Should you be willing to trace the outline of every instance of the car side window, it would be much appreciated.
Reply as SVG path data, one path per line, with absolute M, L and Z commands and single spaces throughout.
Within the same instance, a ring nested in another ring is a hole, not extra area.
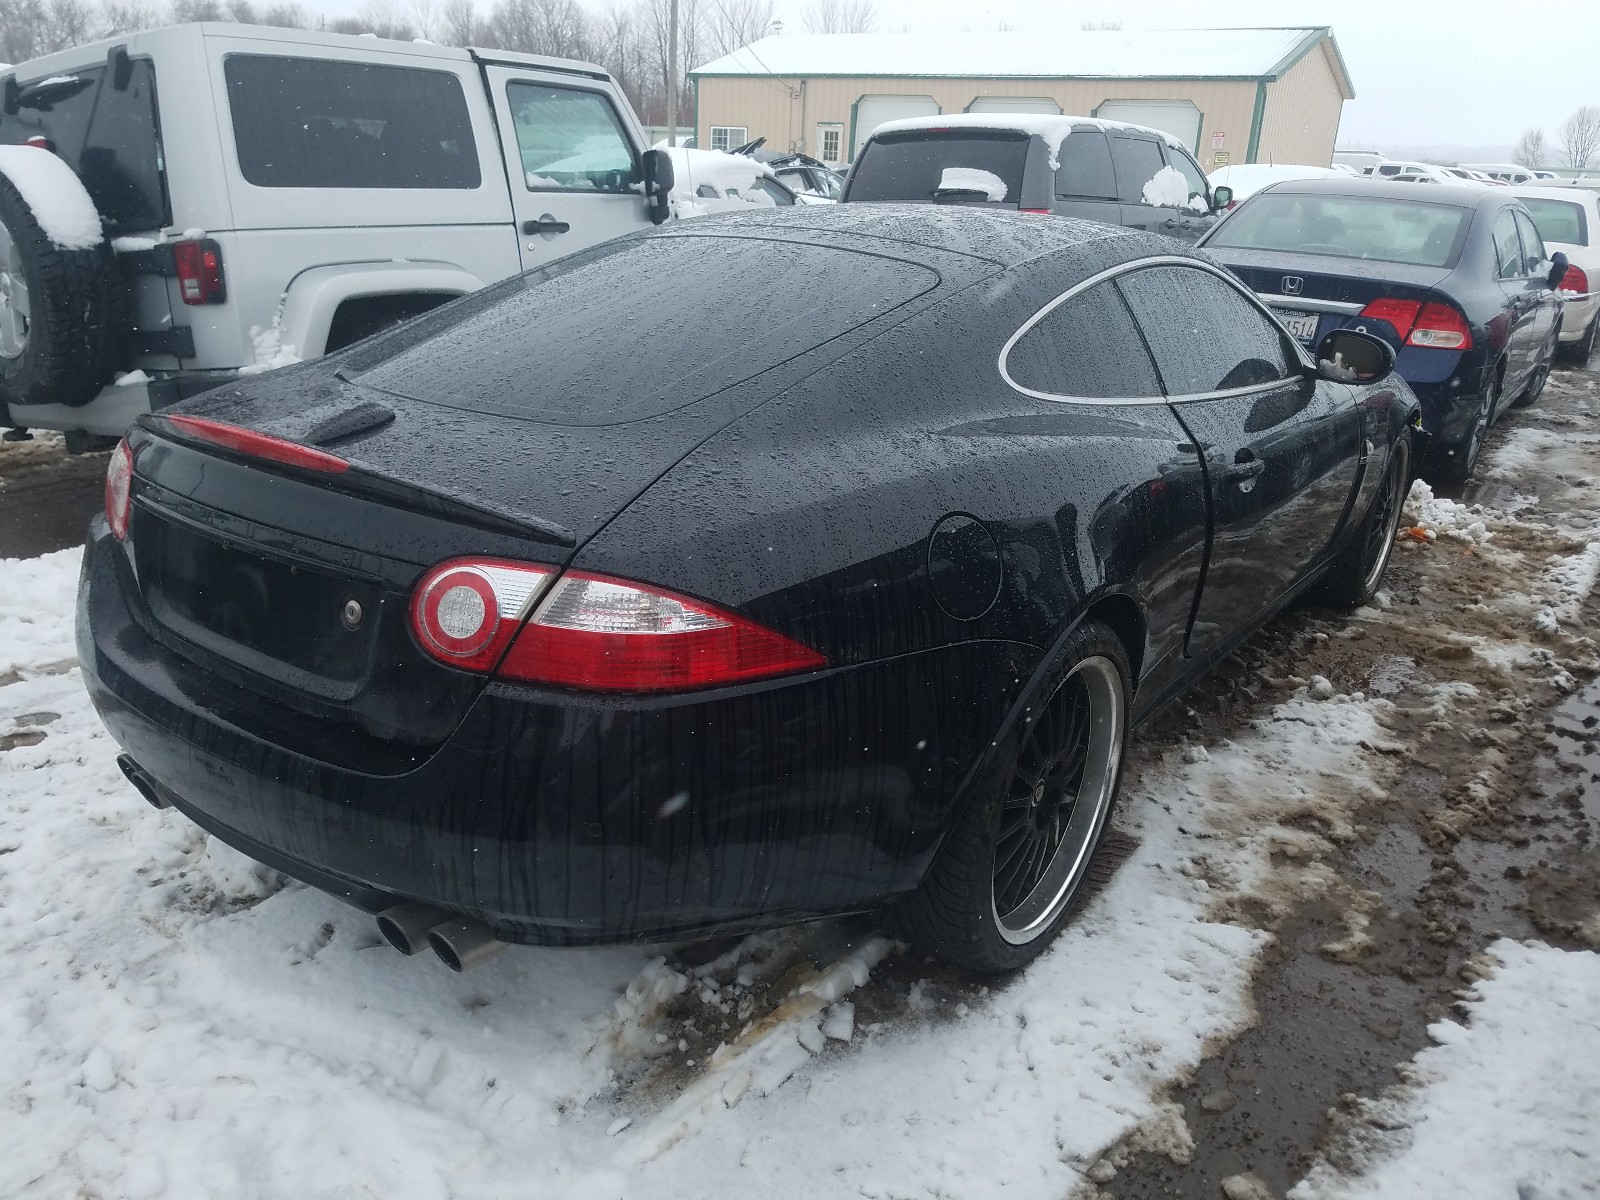
M 1496 216 L 1492 229 L 1497 274 L 1500 279 L 1518 278 L 1523 274 L 1523 263 L 1522 250 L 1512 209 L 1504 209 Z
M 1160 147 L 1155 141 L 1145 138 L 1112 135 L 1110 139 L 1117 177 L 1119 201 L 1126 204 L 1145 205 L 1144 186 L 1156 177 L 1165 167 Z
M 1169 145 L 1167 149 L 1167 157 L 1170 165 L 1174 167 L 1184 176 L 1189 192 L 1188 199 L 1190 207 L 1196 209 L 1209 208 L 1209 194 L 1206 181 L 1199 168 L 1187 154 Z
M 1006 356 L 1004 366 L 1013 384 L 1036 395 L 1096 399 L 1123 398 L 1158 398 L 1163 396 L 1157 374 L 1134 319 L 1110 280 L 1093 287 L 1051 308 L 1020 336 Z
M 522 161 L 525 187 L 530 191 L 626 192 L 638 182 L 639 172 L 633 151 L 610 100 L 597 92 L 515 80 L 506 83 L 506 93 Z
M 1514 216 L 1521 239 L 1525 264 L 1525 274 L 1531 275 L 1540 274 L 1543 266 L 1549 259 L 1541 235 L 1529 216 L 1522 212 L 1514 210 Z
M 795 202 L 794 196 L 780 184 L 763 177 L 755 180 L 744 197 L 754 203 L 778 206 L 793 206 Z
M 1116 199 L 1117 190 L 1110 149 L 1105 134 L 1098 129 L 1080 129 L 1070 134 L 1062 143 L 1057 157 L 1059 165 L 1055 178 L 1055 194 L 1061 198 Z
M 1140 323 L 1168 395 L 1176 397 L 1239 389 L 1277 382 L 1291 375 L 1291 364 L 1297 361 L 1286 344 L 1286 335 L 1237 289 L 1210 272 L 1197 267 L 1166 265 L 1139 269 L 1118 278 L 1117 284 Z

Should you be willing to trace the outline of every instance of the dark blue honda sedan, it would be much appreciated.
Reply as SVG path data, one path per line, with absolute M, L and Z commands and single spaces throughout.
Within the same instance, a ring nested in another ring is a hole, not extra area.
M 1501 189 L 1382 182 L 1352 178 L 1285 181 L 1255 193 L 1199 242 L 1247 283 L 1308 347 L 1335 327 L 1359 328 L 1387 339 L 1398 352 L 1397 370 L 1421 399 L 1425 430 L 1432 436 L 1423 474 L 1443 481 L 1470 477 L 1487 430 L 1507 405 L 1525 406 L 1538 399 L 1555 355 L 1564 302 L 1556 289 L 1567 266 L 1563 255 L 1549 255 L 1524 205 Z

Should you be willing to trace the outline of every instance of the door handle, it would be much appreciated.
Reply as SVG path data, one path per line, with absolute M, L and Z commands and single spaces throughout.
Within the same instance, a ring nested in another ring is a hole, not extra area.
M 566 222 L 557 220 L 553 215 L 547 213 L 535 220 L 531 219 L 523 222 L 522 231 L 528 235 L 545 233 L 554 234 L 563 234 L 571 230 L 570 224 Z
M 1170 229 L 1178 228 L 1188 223 L 1181 221 L 1177 218 L 1169 218 L 1162 222 L 1163 228 Z
M 1223 474 L 1227 482 L 1243 482 L 1253 480 L 1261 475 L 1266 469 L 1265 461 L 1254 457 L 1249 450 L 1241 450 L 1234 463 L 1226 468 Z

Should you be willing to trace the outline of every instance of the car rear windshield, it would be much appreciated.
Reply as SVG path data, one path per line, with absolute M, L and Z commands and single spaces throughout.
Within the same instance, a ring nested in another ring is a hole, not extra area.
M 77 173 L 110 234 L 155 230 L 170 223 L 157 114 L 154 68 L 148 59 L 132 59 L 126 88 L 116 88 L 103 65 L 20 84 L 17 112 L 0 117 L 0 144 L 20 144 L 39 136 Z
M 1582 205 L 1578 203 L 1551 199 L 1522 197 L 1522 201 L 1532 217 L 1543 241 L 1583 246 L 1588 246 L 1587 215 Z
M 1207 246 L 1295 252 L 1433 267 L 1451 267 L 1458 257 L 1472 211 L 1442 204 L 1360 196 L 1267 192 L 1252 197 L 1217 227 Z
M 444 71 L 308 58 L 231 54 L 223 61 L 241 173 L 250 183 L 263 187 L 429 189 L 476 189 L 481 181 L 477 148 L 461 83 L 455 75 Z
M 599 425 L 639 420 L 665 413 L 734 386 L 885 314 L 938 284 L 938 275 L 923 266 L 880 256 L 784 241 L 734 237 L 674 236 L 629 240 L 513 281 L 426 321 L 424 336 L 357 377 L 362 385 L 450 407 L 568 425 Z
M 1030 136 L 1024 132 L 917 131 L 873 138 L 863 150 L 849 183 L 847 197 L 849 201 L 966 202 L 999 202 L 1015 207 L 1019 199 Z M 993 193 L 1003 188 L 1001 197 Z

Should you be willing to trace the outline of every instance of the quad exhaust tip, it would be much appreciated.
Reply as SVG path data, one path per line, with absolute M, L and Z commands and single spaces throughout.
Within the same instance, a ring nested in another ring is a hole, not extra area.
M 453 971 L 460 972 L 481 964 L 502 951 L 506 944 L 496 938 L 483 922 L 454 915 L 444 910 L 417 902 L 405 902 L 382 911 L 376 918 L 379 932 L 389 944 L 402 954 L 413 956 L 431 948 L 443 963 Z

